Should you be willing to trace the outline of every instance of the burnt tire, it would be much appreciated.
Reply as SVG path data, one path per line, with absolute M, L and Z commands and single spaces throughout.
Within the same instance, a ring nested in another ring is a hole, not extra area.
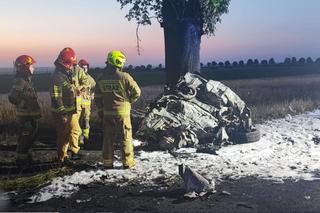
M 234 132 L 229 135 L 230 140 L 236 144 L 240 144 L 256 142 L 260 140 L 261 136 L 260 131 L 257 129 L 253 129 L 249 132 Z

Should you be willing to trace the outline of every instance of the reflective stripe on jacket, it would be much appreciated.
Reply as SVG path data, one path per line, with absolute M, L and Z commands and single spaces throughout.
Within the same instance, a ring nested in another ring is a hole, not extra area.
M 81 98 L 80 94 L 77 94 L 77 91 L 81 91 L 85 88 L 89 86 L 88 79 L 83 69 L 78 66 L 74 66 L 73 71 L 68 71 L 58 66 L 52 76 L 52 82 L 50 88 L 51 103 L 52 107 L 52 111 L 58 113 L 74 113 L 78 109 L 80 109 L 81 102 Z
M 96 84 L 95 80 L 87 73 L 85 74 L 87 75 L 90 86 L 88 88 L 84 89 L 84 90 L 81 95 L 82 95 L 81 107 L 83 108 L 85 107 L 89 107 L 91 106 L 91 102 L 94 98 L 94 92 Z
M 133 103 L 140 97 L 141 91 L 139 87 L 132 77 L 127 73 L 120 71 L 111 72 L 106 70 L 105 72 L 97 81 L 97 83 L 95 99 L 98 110 L 103 111 L 103 115 L 130 115 L 131 105 Z

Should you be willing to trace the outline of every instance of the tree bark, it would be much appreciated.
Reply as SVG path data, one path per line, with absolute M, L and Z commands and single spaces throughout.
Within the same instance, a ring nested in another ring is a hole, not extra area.
M 202 24 L 198 21 L 194 11 L 196 9 L 195 4 L 199 1 L 189 1 L 188 5 L 182 0 L 178 1 L 181 5 L 177 5 L 177 0 L 174 6 L 173 3 L 174 1 L 164 0 L 162 11 L 163 19 L 162 26 L 164 29 L 165 53 L 165 58 L 166 80 L 167 85 L 172 86 L 177 83 L 177 82 L 181 76 L 188 72 L 200 72 L 200 47 L 202 31 Z M 183 15 L 175 10 L 180 6 L 179 10 L 184 9 Z

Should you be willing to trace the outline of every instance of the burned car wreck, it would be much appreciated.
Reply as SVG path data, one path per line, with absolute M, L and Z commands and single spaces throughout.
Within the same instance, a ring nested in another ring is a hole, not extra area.
M 241 99 L 229 88 L 220 82 L 206 79 L 198 74 L 188 73 L 179 80 L 179 81 L 174 87 L 166 89 L 154 102 L 150 104 L 137 132 L 136 137 L 141 140 L 146 141 L 153 147 L 165 150 L 171 150 L 184 147 L 197 147 L 200 152 L 213 152 L 217 149 L 226 144 L 232 144 L 254 142 L 260 140 L 260 132 L 252 127 L 251 116 L 251 111 Z

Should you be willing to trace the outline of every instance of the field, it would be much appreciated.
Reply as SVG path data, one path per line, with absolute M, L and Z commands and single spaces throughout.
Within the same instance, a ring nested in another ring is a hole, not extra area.
M 252 110 L 253 114 L 253 121 L 256 123 L 260 123 L 265 120 L 284 117 L 289 114 L 294 115 L 317 108 L 320 103 L 320 94 L 318 90 L 320 83 L 320 75 L 307 75 L 303 76 L 298 76 L 271 78 L 234 80 L 221 81 L 228 86 L 242 98 Z M 142 86 L 142 95 L 138 102 L 134 104 L 133 109 L 145 110 L 149 103 L 163 91 L 163 85 L 157 85 L 153 86 Z M 15 120 L 15 111 L 11 104 L 8 102 L 6 93 L 5 94 L 0 95 L 0 124 L 12 124 Z M 43 115 L 40 121 L 41 125 L 48 126 L 52 126 L 50 115 L 50 98 L 48 92 L 39 92 L 39 100 L 42 107 Z M 97 116 L 95 112 L 95 107 L 93 107 L 93 112 L 92 119 L 94 123 L 97 119 Z
M 230 80 L 248 79 L 277 78 L 281 78 L 291 76 L 296 76 L 296 78 L 303 78 L 308 75 L 320 75 L 320 63 L 289 64 L 279 63 L 280 64 L 258 65 L 246 65 L 230 66 L 202 67 L 201 73 L 204 77 L 221 81 Z M 126 69 L 134 78 L 140 86 L 146 86 L 161 85 L 165 84 L 165 79 L 166 75 L 164 68 L 142 69 L 138 67 L 137 69 Z M 38 91 L 48 91 L 48 88 L 53 68 L 40 68 L 42 67 L 36 69 L 33 79 L 35 87 Z M 8 69 L 0 69 L 0 93 L 8 93 L 10 89 L 12 80 L 13 79 L 12 70 L 10 75 Z M 104 71 L 102 68 L 94 68 L 89 71 L 95 77 Z M 2 75 L 1 73 L 7 73 Z
M 266 120 L 285 117 L 287 114 L 293 115 L 312 110 L 319 107 L 320 101 L 320 94 L 318 90 L 320 79 L 320 75 L 307 75 L 309 76 L 289 77 L 270 78 L 260 79 L 252 79 L 228 81 L 222 81 L 240 96 L 252 110 L 253 114 L 253 119 L 256 123 L 260 123 Z

